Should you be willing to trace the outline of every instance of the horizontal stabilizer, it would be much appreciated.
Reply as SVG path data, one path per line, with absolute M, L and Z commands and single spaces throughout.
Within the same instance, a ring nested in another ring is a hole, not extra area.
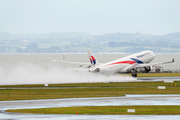
M 76 64 L 81 65 L 78 67 L 83 67 L 81 66 L 85 65 L 89 66 L 90 64 L 91 63 L 78 62 L 69 61 L 59 60 L 55 60 L 55 59 L 51 57 L 50 59 L 54 62 L 68 63 L 71 64 Z

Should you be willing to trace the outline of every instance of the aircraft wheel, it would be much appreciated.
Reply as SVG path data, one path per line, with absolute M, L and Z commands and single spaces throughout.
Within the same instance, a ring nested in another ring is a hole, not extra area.
M 132 74 L 132 77 L 137 77 L 137 74 Z
M 135 74 L 134 77 L 137 77 L 137 74 Z

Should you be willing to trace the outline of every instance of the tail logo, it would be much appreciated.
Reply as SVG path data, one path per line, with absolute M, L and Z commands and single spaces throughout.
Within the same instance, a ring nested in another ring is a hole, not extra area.
M 89 58 L 91 62 L 91 64 L 95 65 L 96 63 L 96 58 L 95 60 L 94 56 L 89 56 Z

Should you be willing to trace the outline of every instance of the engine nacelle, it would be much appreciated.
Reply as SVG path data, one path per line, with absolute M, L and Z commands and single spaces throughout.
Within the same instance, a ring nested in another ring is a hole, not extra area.
M 98 68 L 93 71 L 95 72 L 100 72 L 100 68 Z
M 144 67 L 146 72 L 147 72 L 151 71 L 151 67 L 149 66 L 145 66 L 147 67 Z
M 95 68 L 97 69 L 93 69 L 87 70 L 90 72 L 96 72 L 94 73 L 100 72 L 100 68 Z

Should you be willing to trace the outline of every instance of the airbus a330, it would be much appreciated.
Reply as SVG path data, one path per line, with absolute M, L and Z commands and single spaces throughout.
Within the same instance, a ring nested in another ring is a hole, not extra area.
M 116 60 L 111 61 L 106 63 L 99 63 L 95 56 L 94 55 L 91 50 L 87 50 L 88 55 L 90 60 L 90 63 L 76 62 L 67 61 L 61 60 L 56 60 L 52 58 L 53 61 L 57 62 L 70 63 L 74 64 L 78 64 L 81 66 L 79 67 L 86 66 L 87 66 L 87 69 L 84 69 L 90 72 L 99 73 L 110 74 L 125 73 L 129 73 L 131 72 L 133 77 L 137 77 L 137 73 L 141 71 L 145 71 L 148 72 L 155 68 L 156 65 L 171 63 L 175 62 L 174 61 L 174 59 L 171 61 L 155 63 L 149 63 L 155 58 L 155 54 L 151 51 L 144 51 L 134 54 L 130 55 L 126 57 L 120 58 Z

